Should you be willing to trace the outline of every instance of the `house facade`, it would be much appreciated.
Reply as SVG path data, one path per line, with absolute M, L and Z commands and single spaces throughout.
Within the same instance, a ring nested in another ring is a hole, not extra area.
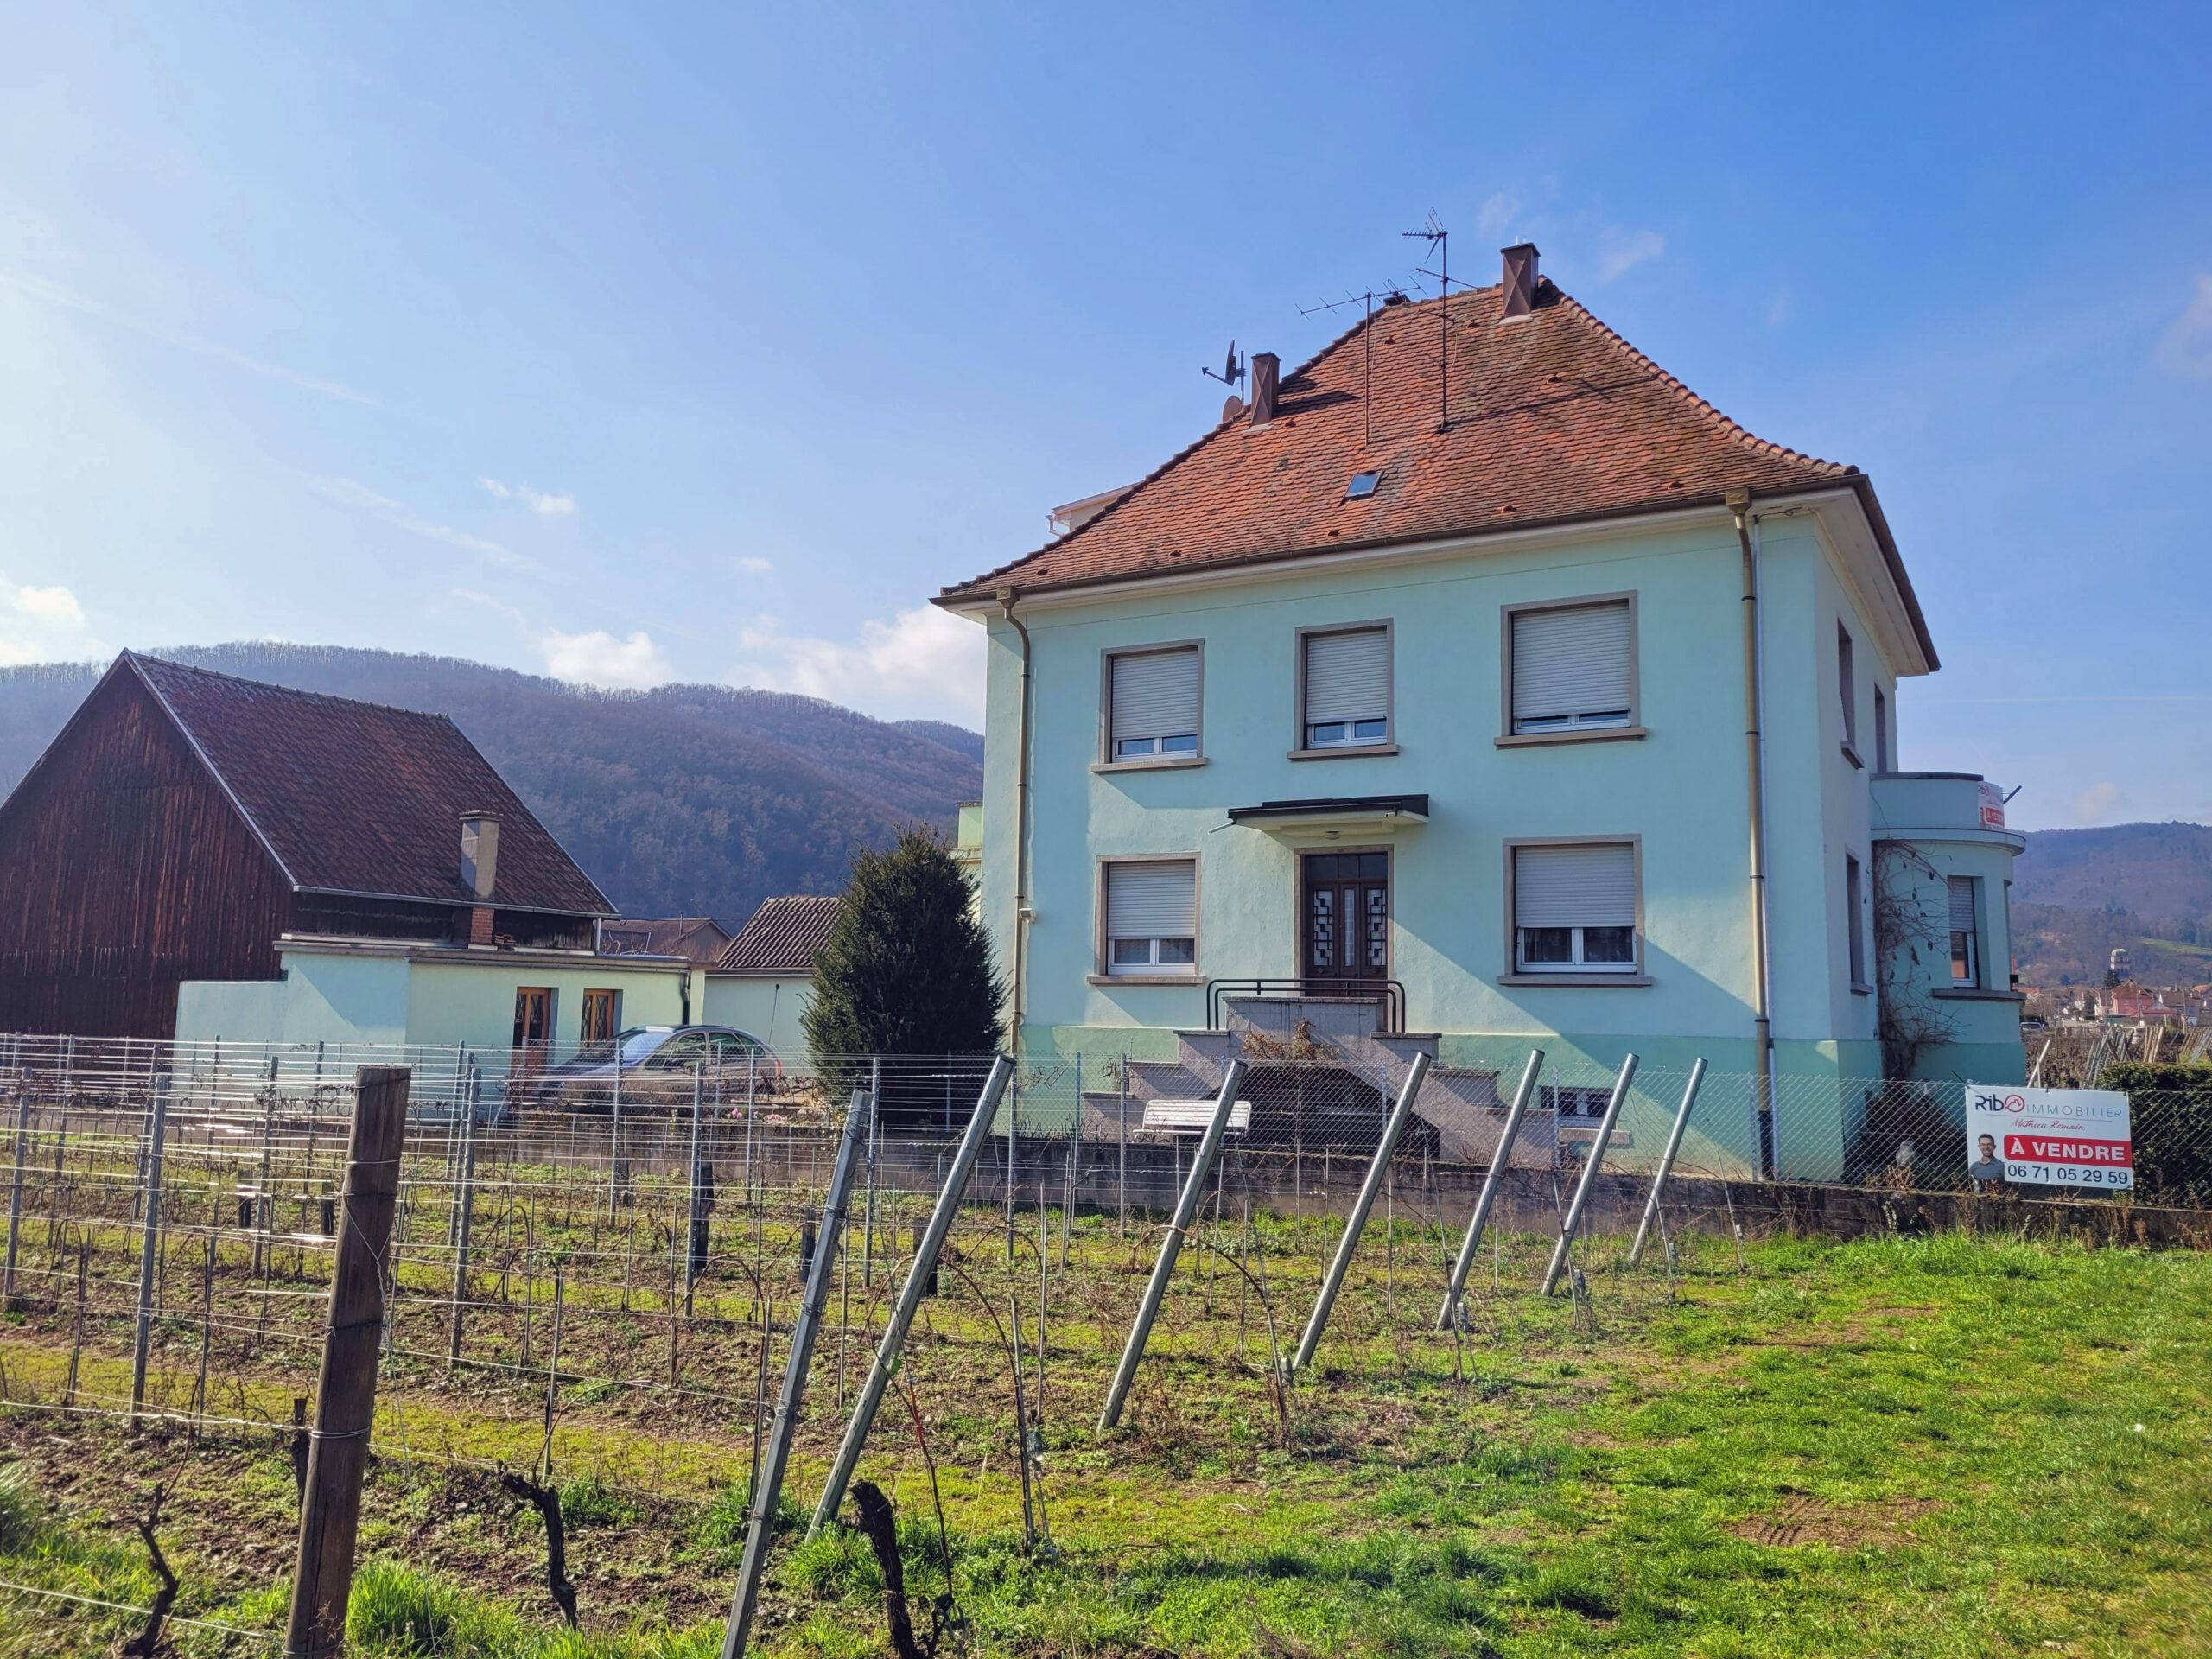
M 1897 768 L 1897 684 L 1938 668 L 1936 652 L 1869 481 L 1745 434 L 1540 276 L 1528 246 L 1508 250 L 1499 286 L 1383 308 L 1287 378 L 1255 356 L 1251 400 L 1143 481 L 1085 503 L 1053 543 L 938 598 L 988 629 L 987 801 L 980 885 L 984 914 L 1016 983 L 1014 1016 L 1027 1052 L 1190 1063 L 1192 1037 L 1303 1004 L 1320 1024 L 1364 1001 L 1375 1033 L 1426 1046 L 1443 1070 L 1499 1076 L 1541 1045 L 1566 1071 L 1602 1074 L 1632 1049 L 1649 1068 L 1842 1082 L 1896 1075 L 2009 1082 L 2023 1075 L 2005 890 L 2020 839 L 1979 778 Z M 1801 1170 L 1839 1163 L 1853 1108 L 1840 1089 L 1794 1134 Z

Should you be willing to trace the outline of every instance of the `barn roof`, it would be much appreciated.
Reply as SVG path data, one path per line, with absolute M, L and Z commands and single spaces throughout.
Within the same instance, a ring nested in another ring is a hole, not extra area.
M 505 908 L 595 916 L 616 915 L 614 907 L 448 717 L 264 683 L 125 652 L 109 673 L 133 673 L 163 707 L 297 890 L 452 903 L 470 902 L 460 873 L 460 820 L 464 812 L 497 815 L 500 831 L 493 904 Z
M 838 896 L 795 895 L 766 899 L 723 954 L 718 965 L 719 971 L 761 974 L 810 975 L 841 911 L 842 900 Z

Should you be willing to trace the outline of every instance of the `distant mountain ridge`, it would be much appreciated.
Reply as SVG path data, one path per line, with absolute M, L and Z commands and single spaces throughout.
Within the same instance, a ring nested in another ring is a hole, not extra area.
M 2016 963 L 2024 982 L 2032 984 L 2083 983 L 2102 979 L 2112 949 L 2126 948 L 2134 976 L 2146 983 L 2162 986 L 2212 982 L 2212 827 L 2177 822 L 2031 832 L 2026 852 L 2016 861 L 2012 896 Z
M 450 715 L 619 906 L 630 916 L 714 915 L 734 928 L 768 895 L 838 891 L 856 847 L 886 845 L 903 825 L 918 820 L 950 830 L 957 802 L 981 795 L 980 735 L 936 721 L 883 722 L 816 698 L 717 684 L 667 685 L 645 692 L 607 691 L 454 658 L 358 649 L 245 642 L 146 652 L 246 678 Z M 105 664 L 49 664 L 0 669 L 0 795 L 11 790 L 106 669 Z

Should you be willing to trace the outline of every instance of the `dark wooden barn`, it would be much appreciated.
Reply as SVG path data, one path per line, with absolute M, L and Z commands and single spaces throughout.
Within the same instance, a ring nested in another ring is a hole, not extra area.
M 0 809 L 0 1031 L 160 1038 L 173 1034 L 181 981 L 277 978 L 276 941 L 286 934 L 590 950 L 596 923 L 614 909 L 448 718 L 256 683 L 124 652 Z M 488 896 L 463 879 L 463 817 L 498 822 L 484 851 Z

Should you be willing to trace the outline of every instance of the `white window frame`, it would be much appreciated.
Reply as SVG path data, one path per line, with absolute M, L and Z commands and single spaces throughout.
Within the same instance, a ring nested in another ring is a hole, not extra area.
M 1983 989 L 1983 952 L 1981 948 L 1982 884 L 1979 877 L 1948 875 L 1945 880 L 1945 912 L 1947 938 L 1947 988 L 1955 991 Z M 1963 881 L 1971 885 L 1974 926 L 1962 931 L 1951 926 L 1952 881 Z M 1959 976 L 1959 942 L 1964 937 L 1966 976 Z
M 1866 979 L 1866 925 L 1862 912 L 1866 907 L 1866 867 L 1853 852 L 1845 852 L 1845 892 L 1847 918 L 1847 963 L 1848 984 L 1853 990 L 1863 994 L 1872 988 Z
M 1107 648 L 1101 652 L 1098 756 L 1093 770 L 1160 769 L 1202 766 L 1205 763 L 1204 715 L 1205 698 L 1205 657 L 1203 639 L 1197 639 Z M 1114 734 L 1113 697 L 1113 667 L 1117 659 L 1188 651 L 1196 654 L 1198 668 L 1197 704 L 1193 748 L 1186 752 L 1156 747 L 1150 752 L 1123 757 L 1117 754 Z
M 1837 658 L 1837 685 L 1842 726 L 1841 752 L 1853 768 L 1863 769 L 1864 764 L 1857 749 L 1857 695 L 1856 651 L 1852 634 L 1840 618 L 1836 628 Z
M 1372 620 L 1300 627 L 1295 632 L 1294 650 L 1294 724 L 1289 759 L 1300 760 L 1398 753 L 1395 705 L 1395 624 L 1392 619 Z M 1384 732 L 1380 737 L 1348 737 L 1316 744 L 1308 742 L 1306 681 L 1308 640 L 1317 637 L 1376 632 L 1382 633 L 1385 669 Z
M 1646 969 L 1646 931 L 1641 834 L 1617 834 L 1510 838 L 1503 842 L 1504 957 L 1508 970 L 1498 976 L 1498 983 L 1522 986 L 1604 987 L 1649 986 L 1652 982 Z M 1625 963 L 1588 963 L 1582 961 L 1581 928 L 1573 929 L 1575 960 L 1567 963 L 1525 966 L 1521 953 L 1521 930 L 1517 922 L 1517 855 L 1522 849 L 1579 846 L 1629 847 L 1633 862 L 1635 889 L 1632 961 Z
M 1586 741 L 1634 741 L 1646 737 L 1641 700 L 1640 623 L 1639 594 L 1634 589 L 1542 600 L 1503 606 L 1500 612 L 1501 724 L 1497 747 L 1532 747 Z M 1514 626 L 1516 617 L 1531 613 L 1580 609 L 1624 604 L 1627 611 L 1630 707 L 1625 722 L 1575 726 L 1528 732 L 1516 730 L 1514 686 Z
M 1145 984 L 1185 986 L 1202 983 L 1202 943 L 1197 928 L 1202 904 L 1200 861 L 1195 853 L 1171 853 L 1108 855 L 1098 858 L 1095 882 L 1095 969 L 1088 982 L 1098 985 Z M 1115 938 L 1109 934 L 1109 870 L 1123 865 L 1189 865 L 1192 874 L 1192 959 L 1188 963 L 1160 962 L 1160 937 L 1150 939 L 1150 961 L 1143 964 L 1116 964 L 1114 960 Z

